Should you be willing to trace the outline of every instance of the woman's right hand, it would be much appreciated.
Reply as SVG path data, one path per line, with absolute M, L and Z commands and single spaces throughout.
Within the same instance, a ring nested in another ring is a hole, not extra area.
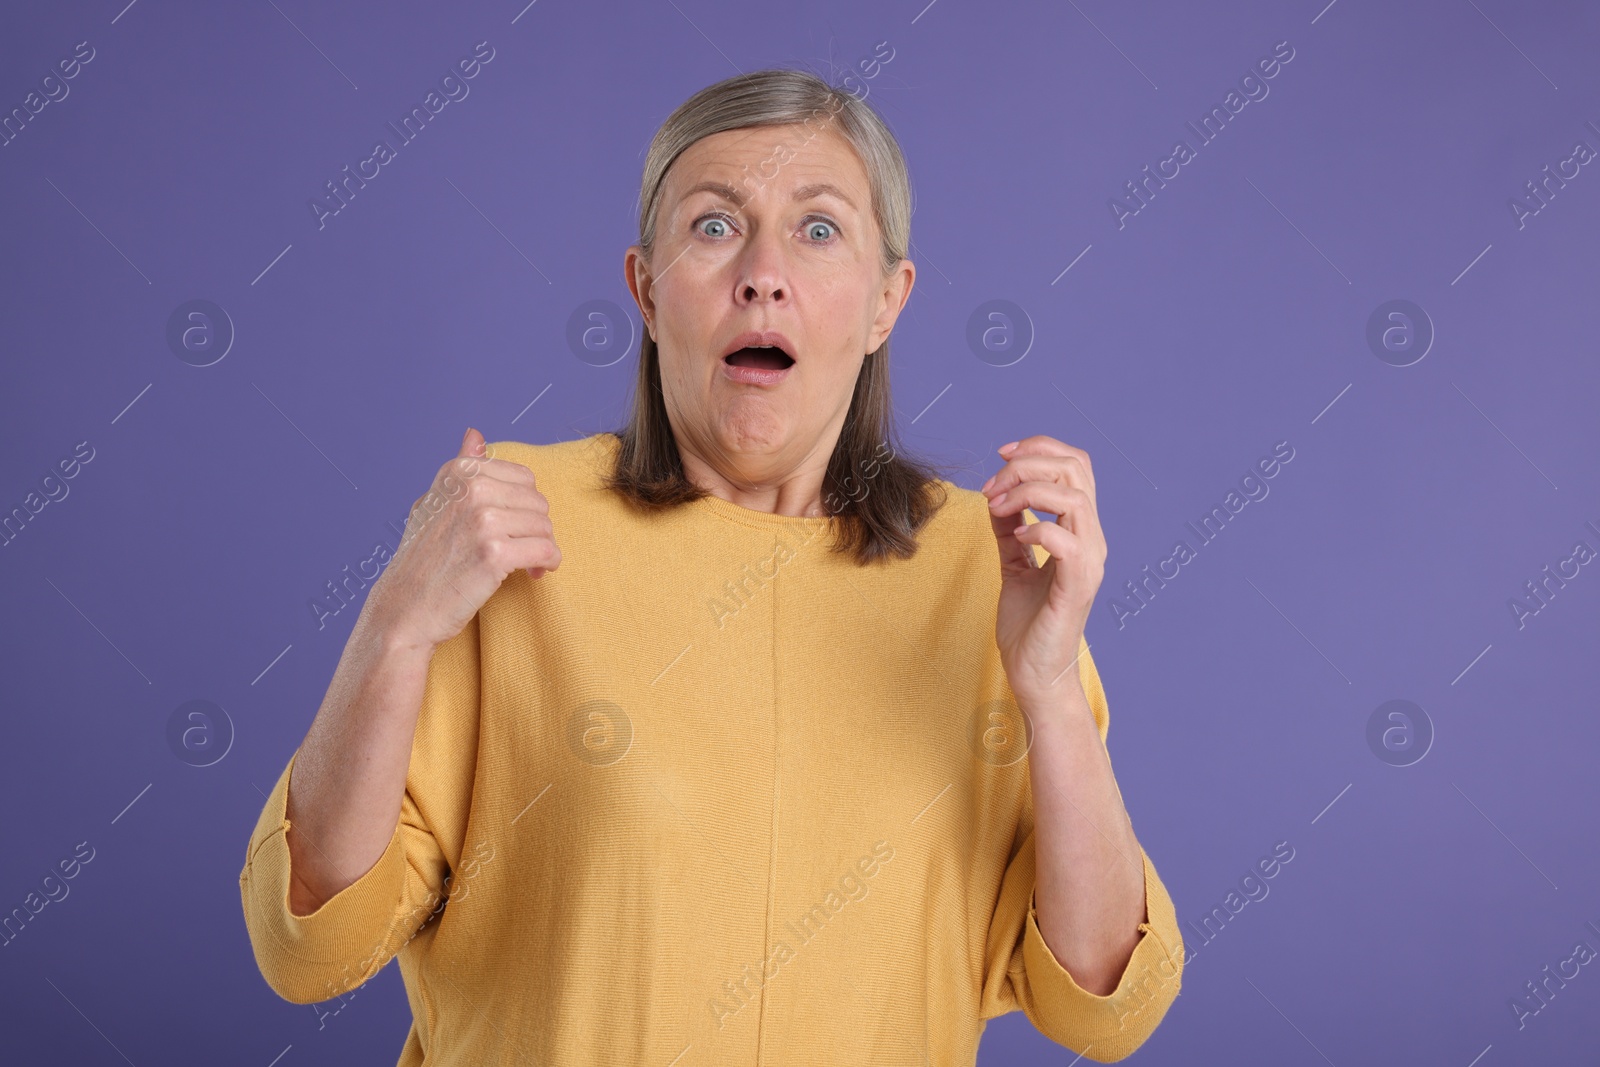
M 460 632 L 511 572 L 524 568 L 534 580 L 558 567 L 562 556 L 555 542 L 546 499 L 536 488 L 534 474 L 520 463 L 486 457 L 484 436 L 469 426 L 457 455 L 440 468 L 429 490 L 413 504 L 400 547 L 369 595 L 391 637 L 420 647 L 435 648 Z

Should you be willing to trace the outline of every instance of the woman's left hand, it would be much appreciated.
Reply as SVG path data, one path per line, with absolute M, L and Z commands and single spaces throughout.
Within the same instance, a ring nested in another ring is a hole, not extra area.
M 1000 452 L 1008 461 L 980 490 L 990 499 L 991 523 L 999 545 L 1003 581 L 997 611 L 996 639 L 1011 688 L 1022 706 L 1045 706 L 1060 701 L 1060 684 L 1080 685 L 1075 669 L 1087 617 L 1103 576 L 1106 544 L 1096 511 L 1094 477 L 1087 452 L 1042 434 L 1022 439 L 1013 450 Z M 1024 525 L 1023 508 L 1059 516 Z M 1051 556 L 1042 567 L 1036 565 L 1031 546 L 1040 544 Z

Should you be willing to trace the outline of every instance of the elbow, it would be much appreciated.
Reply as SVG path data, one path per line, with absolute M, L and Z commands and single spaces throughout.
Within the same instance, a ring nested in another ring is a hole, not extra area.
M 362 983 L 363 977 L 353 976 L 349 964 L 314 964 L 287 953 L 270 932 L 263 932 L 251 925 L 249 933 L 257 968 L 268 987 L 283 1000 L 296 1005 L 310 1005 L 333 999 Z
M 273 928 L 270 916 L 264 915 L 253 900 L 249 872 L 247 867 L 240 877 L 241 897 L 246 930 L 258 970 L 270 989 L 284 1000 L 297 1005 L 315 1004 L 339 996 L 360 981 L 350 981 L 351 969 L 348 964 L 312 962 L 289 950 L 279 932 Z

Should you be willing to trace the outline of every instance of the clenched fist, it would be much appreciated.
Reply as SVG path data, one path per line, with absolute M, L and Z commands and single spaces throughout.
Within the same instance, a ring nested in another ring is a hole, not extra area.
M 429 491 L 413 503 L 400 548 L 371 593 L 393 630 L 404 642 L 433 649 L 460 632 L 511 572 L 523 568 L 535 579 L 558 567 L 562 556 L 555 542 L 546 499 L 536 488 L 534 474 L 522 464 L 487 457 L 484 436 L 469 426 L 458 453 L 438 470 Z

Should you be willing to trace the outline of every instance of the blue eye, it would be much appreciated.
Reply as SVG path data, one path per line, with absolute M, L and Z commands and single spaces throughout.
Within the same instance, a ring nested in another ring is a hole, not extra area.
M 729 217 L 722 212 L 705 214 L 696 220 L 694 224 L 697 230 L 706 236 L 716 238 L 724 237 L 731 228 Z M 817 243 L 826 243 L 838 233 L 838 226 L 830 220 L 819 216 L 812 216 L 806 228 L 808 237 Z M 705 229 L 706 224 L 713 224 L 724 228 L 722 232 L 712 232 Z M 817 227 L 824 228 L 819 234 Z
M 714 214 L 704 216 L 695 223 L 698 229 L 702 223 L 711 222 L 726 227 L 728 224 L 724 216 Z M 707 236 L 723 236 L 723 234 L 707 234 Z M 701 229 L 702 234 L 707 231 Z
M 808 231 L 817 241 L 827 241 L 829 234 L 825 233 L 820 237 L 816 237 L 813 232 L 817 226 L 825 227 L 830 231 L 836 230 L 835 225 L 830 221 L 822 219 L 816 219 L 809 224 Z

